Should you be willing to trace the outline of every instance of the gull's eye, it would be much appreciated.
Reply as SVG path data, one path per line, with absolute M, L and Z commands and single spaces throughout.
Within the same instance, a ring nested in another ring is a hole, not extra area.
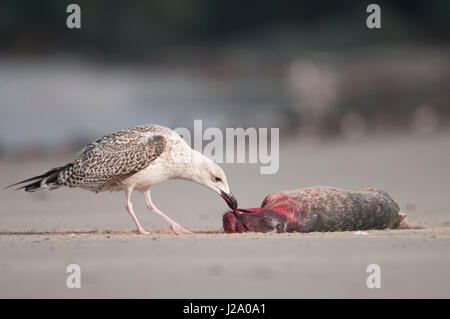
M 218 177 L 215 177 L 215 182 L 222 182 L 222 179 Z

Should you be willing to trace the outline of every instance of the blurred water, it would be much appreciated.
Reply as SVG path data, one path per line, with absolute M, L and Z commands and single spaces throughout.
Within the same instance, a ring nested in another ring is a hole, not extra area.
M 289 56 L 269 55 L 256 51 L 225 50 L 215 59 L 203 60 L 200 55 L 206 52 L 200 49 L 197 58 L 176 57 L 163 62 L 102 61 L 66 55 L 53 55 L 30 58 L 0 57 L 0 146 L 3 151 L 46 148 L 57 149 L 62 145 L 77 146 L 107 133 L 139 124 L 155 123 L 174 128 L 181 127 L 192 129 L 195 118 L 203 120 L 203 127 L 272 127 L 297 129 L 297 136 L 341 136 L 356 140 L 373 132 L 384 132 L 399 130 L 429 134 L 450 124 L 450 69 L 449 48 L 443 50 L 427 47 L 411 47 L 364 49 L 328 53 L 314 52 L 308 53 L 294 52 Z
M 38 145 L 47 146 L 52 143 L 61 143 L 68 140 L 87 139 L 103 135 L 108 132 L 139 124 L 156 123 L 174 128 L 179 126 L 192 128 L 194 119 L 202 119 L 207 127 L 220 127 L 251 126 L 265 127 L 282 125 L 286 120 L 283 112 L 279 112 L 280 100 L 276 92 L 274 80 L 257 76 L 250 76 L 232 80 L 212 78 L 199 72 L 181 68 L 160 68 L 154 67 L 120 66 L 92 63 L 68 57 L 53 57 L 45 59 L 29 59 L 25 60 L 4 58 L 0 60 L 0 144 L 7 149 L 11 149 Z

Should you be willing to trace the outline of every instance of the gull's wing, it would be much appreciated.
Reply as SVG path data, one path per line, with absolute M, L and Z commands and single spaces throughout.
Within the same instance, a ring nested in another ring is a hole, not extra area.
M 125 179 L 144 169 L 149 165 L 165 151 L 166 147 L 166 141 L 164 136 L 152 133 L 144 130 L 138 127 L 133 129 L 129 129 L 110 134 L 101 138 L 85 147 L 78 153 L 77 158 L 64 169 L 58 176 L 58 184 L 63 184 L 69 186 L 75 186 L 96 187 L 100 189 L 109 186 L 113 186 Z

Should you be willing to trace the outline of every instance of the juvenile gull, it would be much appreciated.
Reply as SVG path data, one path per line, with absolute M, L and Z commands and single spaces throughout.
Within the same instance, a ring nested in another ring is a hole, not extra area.
M 130 197 L 133 190 L 138 190 L 142 192 L 145 198 L 148 209 L 159 216 L 168 223 L 173 232 L 177 234 L 187 234 L 191 233 L 156 208 L 151 199 L 150 192 L 151 187 L 158 184 L 171 179 L 181 179 L 195 182 L 204 186 L 219 194 L 233 210 L 237 207 L 237 201 L 230 192 L 226 177 L 222 169 L 214 162 L 193 149 L 176 133 L 168 128 L 157 125 L 144 125 L 133 127 L 107 135 L 86 146 L 78 152 L 75 159 L 68 164 L 53 168 L 42 174 L 19 182 L 8 187 L 25 183 L 32 182 L 19 188 L 29 192 L 45 189 L 53 190 L 62 186 L 73 187 L 78 187 L 96 192 L 107 191 L 124 191 L 126 195 L 125 207 L 136 225 L 138 234 L 149 234 L 141 226 L 134 212 Z

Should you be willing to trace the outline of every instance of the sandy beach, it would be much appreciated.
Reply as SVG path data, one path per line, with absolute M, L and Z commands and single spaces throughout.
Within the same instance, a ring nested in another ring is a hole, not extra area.
M 148 298 L 358 298 L 450 298 L 450 230 L 449 226 L 450 154 L 448 131 L 424 136 L 394 135 L 365 138 L 357 141 L 337 140 L 313 144 L 300 143 L 295 139 L 281 144 L 280 171 L 274 175 L 259 175 L 259 165 L 241 164 L 223 164 L 233 192 L 239 200 L 240 207 L 257 207 L 269 192 L 315 185 L 329 185 L 350 189 L 376 187 L 388 191 L 408 216 L 426 223 L 430 227 L 419 230 L 390 230 L 370 231 L 365 235 L 357 235 L 352 232 L 293 234 L 222 234 L 221 217 L 227 207 L 220 197 L 200 186 L 174 180 L 154 188 L 152 197 L 160 209 L 184 226 L 201 233 L 187 236 L 175 236 L 169 233 L 165 224 L 145 209 L 143 197 L 137 193 L 132 196 L 135 210 L 145 228 L 152 233 L 148 236 L 134 235 L 132 222 L 123 207 L 123 193 L 96 194 L 77 189 L 63 189 L 52 192 L 22 193 L 8 189 L 0 192 L 1 207 L 0 248 L 0 297 L 57 298 L 101 297 Z M 72 154 L 38 158 L 31 156 L 18 159 L 4 159 L 0 161 L 0 173 L 3 186 L 22 179 L 71 159 Z M 81 266 L 81 289 L 69 289 L 66 285 L 66 266 L 73 263 Z M 381 289 L 369 289 L 366 285 L 368 264 L 378 264 L 381 269 Z

